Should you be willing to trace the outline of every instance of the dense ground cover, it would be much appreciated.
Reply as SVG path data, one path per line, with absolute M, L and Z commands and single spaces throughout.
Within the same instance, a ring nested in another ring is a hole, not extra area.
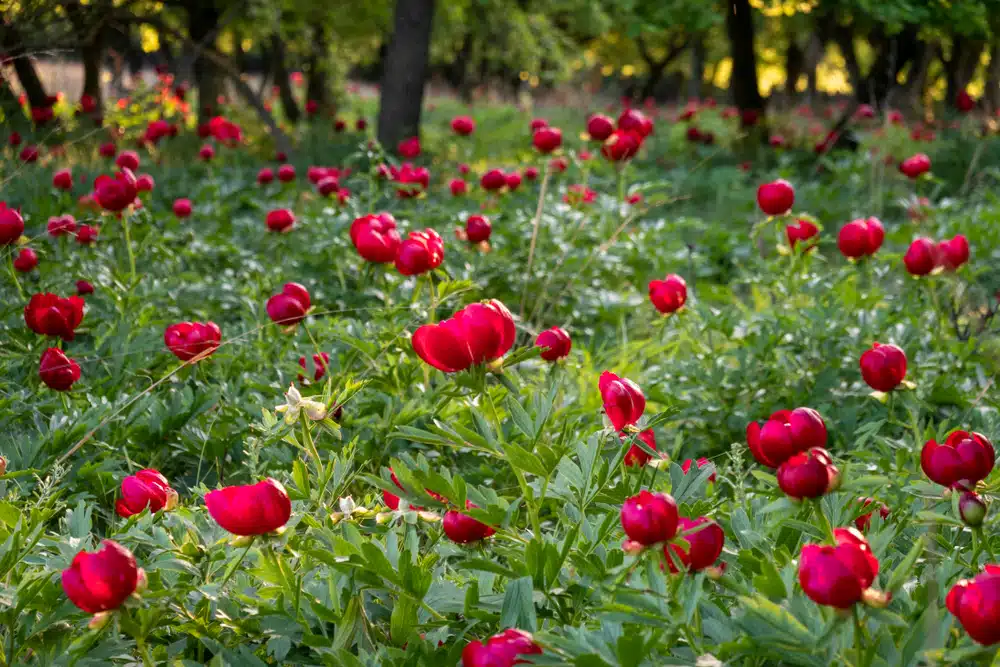
M 119 171 L 84 127 L 30 164 L 6 148 L 2 199 L 21 214 L 38 266 L 23 274 L 13 268 L 22 246 L 6 246 L 0 385 L 0 449 L 8 469 L 0 479 L 0 633 L 3 664 L 211 664 L 455 665 L 512 665 L 515 651 L 539 664 L 989 664 L 1000 622 L 995 578 L 970 583 L 966 612 L 952 589 L 997 559 L 993 517 L 976 526 L 976 510 L 998 490 L 989 440 L 999 433 L 997 290 L 1000 286 L 1000 203 L 994 194 L 1000 145 L 971 117 L 918 141 L 908 125 L 857 119 L 858 151 L 813 152 L 812 119 L 800 111 L 777 121 L 787 147 L 765 148 L 740 139 L 739 120 L 722 108 L 650 112 L 657 125 L 633 160 L 607 161 L 576 110 L 539 110 L 562 134 L 561 146 L 547 155 L 532 146 L 531 115 L 507 107 L 465 109 L 442 100 L 426 119 L 421 153 L 405 160 L 430 172 L 419 196 L 403 198 L 381 164 L 399 164 L 369 142 L 367 131 L 334 132 L 318 124 L 298 138 L 294 179 L 259 184 L 260 169 L 281 170 L 265 137 L 248 125 L 238 139 L 224 123 L 205 139 L 189 128 L 137 150 L 137 168 L 155 182 L 121 217 L 80 202 L 98 175 Z M 433 228 L 441 237 L 383 265 L 361 258 L 379 250 L 369 213 L 391 212 L 402 235 Z M 880 218 L 885 240 L 859 261 L 844 259 L 842 226 L 872 216 Z M 769 217 L 757 205 L 758 186 L 782 177 L 795 187 L 791 212 Z M 76 327 L 69 301 L 59 314 L 42 314 L 35 294 L 74 295 L 81 279 L 93 286 Z M 897 345 L 906 355 L 905 381 L 893 357 L 863 379 L 861 356 L 876 343 Z M 569 333 L 573 350 L 553 363 L 540 358 L 535 337 L 553 326 Z M 111 156 L 133 148 L 153 118 L 131 111 L 109 119 L 126 127 Z M 144 578 L 116 551 L 111 566 L 73 556 L 105 538 L 130 550 Z M 520 185 L 487 193 L 480 179 L 495 167 L 521 175 Z M 932 170 L 912 180 L 896 164 L 918 152 L 929 154 Z M 472 214 L 492 222 L 488 243 L 461 239 Z M 958 236 L 969 242 L 967 263 L 929 243 Z M 934 460 L 926 441 L 965 447 L 959 462 Z M 468 112 L 477 125 L 470 137 L 453 133 L 450 120 Z M 75 215 L 76 232 L 53 237 L 51 218 Z M 268 230 L 280 208 L 295 216 L 285 233 Z M 210 491 L 268 479 L 280 482 L 250 491 Z M 786 225 L 819 230 L 791 246 Z M 464 309 L 461 323 L 414 332 Z M 71 168 L 71 190 L 53 187 L 54 173 Z M 80 367 L 76 381 L 69 362 L 42 353 L 58 346 Z M 341 170 L 324 188 L 315 166 Z M 532 633 L 478 643 L 511 627 Z M 83 224 L 99 226 L 95 242 L 81 243 Z M 325 377 L 313 379 L 319 354 L 327 354 Z M 219 346 L 211 330 L 174 324 L 215 322 Z M 678 516 L 715 522 L 700 531 Z M 452 195 L 452 178 L 467 182 L 465 194 Z M 115 209 L 110 185 L 100 202 Z

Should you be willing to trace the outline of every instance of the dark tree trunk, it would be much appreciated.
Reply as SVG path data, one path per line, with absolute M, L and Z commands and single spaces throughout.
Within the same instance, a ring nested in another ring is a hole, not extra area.
M 204 123 L 218 114 L 218 97 L 224 91 L 222 76 L 216 64 L 199 51 L 194 54 L 193 73 L 198 92 L 198 123 Z M 220 12 L 210 0 L 196 0 L 187 4 L 188 22 L 188 30 L 193 42 L 202 49 L 212 48 L 218 31 L 220 16 Z
M 790 102 L 794 99 L 797 93 L 796 83 L 805 70 L 806 66 L 806 61 L 805 52 L 798 45 L 795 41 L 791 41 L 786 53 L 786 80 L 783 89 L 784 97 Z
M 748 0 L 728 0 L 728 8 L 726 14 L 726 25 L 731 48 L 731 55 L 733 63 L 732 75 L 730 80 L 734 104 L 741 110 L 752 110 L 763 113 L 763 101 L 759 91 L 754 40 L 753 11 Z
M 314 101 L 318 103 L 317 115 L 326 115 L 333 111 L 329 77 L 329 33 L 327 28 L 324 24 L 320 23 L 314 26 L 313 41 L 308 62 L 308 76 L 306 90 L 306 99 Z
M 906 82 L 898 91 L 898 95 L 890 98 L 890 105 L 898 106 L 915 111 L 922 109 L 925 89 L 930 66 L 934 59 L 936 51 L 936 46 L 922 41 L 918 43 L 916 54 L 911 63 Z
M 953 42 L 950 60 L 944 61 L 947 87 L 947 104 L 954 105 L 957 94 L 967 87 L 969 82 L 975 74 L 982 52 L 986 45 L 983 41 L 971 40 L 956 36 Z
M 862 84 L 858 97 L 859 102 L 873 104 L 880 108 L 885 108 L 887 97 L 895 85 L 899 74 L 918 54 L 917 26 L 906 26 L 900 33 L 883 41 L 870 72 Z
M 49 105 L 46 92 L 32 61 L 28 55 L 21 36 L 13 25 L 6 25 L 0 24 L 0 42 L 13 64 L 19 82 L 32 107 L 44 107 Z
M 699 35 L 695 37 L 690 49 L 690 77 L 688 81 L 688 87 L 687 94 L 689 98 L 701 99 L 706 56 L 706 51 L 704 35 Z
M 279 35 L 273 35 L 272 40 L 272 58 L 275 83 L 278 87 L 282 106 L 286 119 L 294 125 L 299 121 L 301 114 L 291 87 L 285 59 L 285 46 Z
M 856 98 L 865 101 L 864 96 L 868 96 L 868 92 L 863 90 L 865 84 L 854 46 L 854 35 L 852 27 L 836 25 L 831 31 L 831 36 L 841 52 L 847 68 L 849 80 Z
M 810 38 L 809 42 L 806 48 L 805 59 L 805 71 L 807 78 L 807 97 L 810 104 L 815 103 L 817 96 L 817 68 L 824 55 L 824 49 L 827 41 L 824 35 L 814 33 Z
M 384 73 L 382 79 L 377 134 L 379 140 L 386 148 L 393 149 L 401 139 L 418 135 L 429 56 L 429 51 L 435 0 L 396 0 L 393 34 L 386 53 Z
M 983 97 L 987 110 L 992 113 L 1000 108 L 1000 44 L 996 44 L 991 47 L 991 56 L 989 65 L 987 70 L 985 87 Z
M 100 76 L 100 67 L 103 50 L 100 35 L 96 34 L 89 42 L 81 47 L 81 56 L 84 72 L 84 80 L 82 94 L 92 96 L 99 110 L 103 108 L 102 92 Z

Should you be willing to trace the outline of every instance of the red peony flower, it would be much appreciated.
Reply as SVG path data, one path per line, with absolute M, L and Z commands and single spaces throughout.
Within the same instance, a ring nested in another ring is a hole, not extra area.
M 950 487 L 957 485 L 971 490 L 977 482 L 987 477 L 994 467 L 995 451 L 991 442 L 980 433 L 959 430 L 950 434 L 942 445 L 933 440 L 926 442 L 921 451 L 921 468 L 930 480 L 943 486 Z
M 84 302 L 82 298 L 75 296 L 63 298 L 51 293 L 34 294 L 24 309 L 24 316 L 27 326 L 36 333 L 42 335 L 58 336 L 66 341 L 73 341 L 75 330 L 82 321 L 84 313 Z
M 39 368 L 39 375 L 44 384 L 55 391 L 68 391 L 74 383 L 80 379 L 81 371 L 77 362 L 69 357 L 61 350 L 57 348 L 47 348 L 41 356 Z
M 291 230 L 295 223 L 295 215 L 288 209 L 278 209 L 268 212 L 265 222 L 268 229 L 273 232 L 287 232 Z
M 99 550 L 93 553 L 84 550 L 76 554 L 69 568 L 63 571 L 61 579 L 64 592 L 71 601 L 82 610 L 91 614 L 118 609 L 135 591 L 141 575 L 132 552 L 113 541 L 104 539 Z
M 700 517 L 696 519 L 681 517 L 678 520 L 678 533 L 683 533 L 697 528 L 697 530 L 680 538 L 688 542 L 688 547 L 678 544 L 676 540 L 672 543 L 663 546 L 664 551 L 670 571 L 676 573 L 678 564 L 688 571 L 693 572 L 701 571 L 714 565 L 721 554 L 725 541 L 725 534 L 720 525 L 708 517 Z
M 649 299 L 660 313 L 669 314 L 677 311 L 686 304 L 687 294 L 686 283 L 683 278 L 675 274 L 670 274 L 663 280 L 654 280 L 649 283 Z
M 286 326 L 292 326 L 297 324 L 305 318 L 311 306 L 310 296 L 305 287 L 297 283 L 292 282 L 284 284 L 282 292 L 270 297 L 266 305 L 267 314 L 273 322 Z
M 879 564 L 865 538 L 854 528 L 838 528 L 833 531 L 837 546 L 810 544 L 803 546 L 799 562 L 798 579 L 805 594 L 817 604 L 847 609 L 862 600 L 864 592 L 871 587 L 878 573 Z
M 423 325 L 414 332 L 411 342 L 414 350 L 423 361 L 434 367 L 447 373 L 463 371 L 473 365 L 487 363 L 503 356 L 513 345 L 516 333 L 513 317 L 504 304 L 495 300 L 472 304 L 458 311 L 450 318 L 436 324 Z
M 221 345 L 221 329 L 213 322 L 202 323 L 198 322 L 182 322 L 167 327 L 164 334 L 164 340 L 167 347 L 180 361 L 188 361 L 202 354 L 209 356 Z
M 445 513 L 442 524 L 443 530 L 448 539 L 459 544 L 466 544 L 480 541 L 495 534 L 495 529 L 457 510 L 450 510 Z M 466 509 L 477 508 L 474 504 L 467 500 Z
M 543 360 L 553 362 L 568 356 L 571 350 L 572 342 L 568 333 L 560 327 L 552 327 L 552 328 L 541 332 L 537 337 L 534 346 L 544 348 L 540 356 Z
M 771 468 L 776 468 L 795 454 L 814 448 L 825 448 L 827 441 L 827 432 L 825 424 L 818 412 L 810 408 L 800 407 L 793 410 L 781 410 L 773 413 L 763 426 L 756 422 L 748 424 L 746 431 L 748 445 L 754 458 L 760 463 Z
M 400 274 L 407 276 L 421 274 L 435 269 L 443 262 L 444 248 L 443 240 L 437 232 L 432 229 L 410 232 L 407 238 L 399 244 L 395 259 L 395 265 Z
M 144 469 L 126 477 L 121 482 L 121 496 L 116 502 L 115 508 L 118 515 L 125 518 L 138 514 L 148 508 L 151 514 L 164 509 L 170 510 L 177 506 L 178 494 L 170 485 L 166 478 L 158 471 L 153 469 Z
M 604 409 L 615 431 L 622 431 L 626 425 L 634 425 L 642 415 L 645 409 L 646 401 L 641 389 L 633 382 L 625 378 L 621 378 L 612 372 L 606 371 L 600 376 L 599 385 Z
M 268 478 L 253 485 L 231 486 L 211 491 L 205 495 L 205 501 L 210 515 L 220 527 L 235 535 L 242 536 L 250 536 L 273 532 L 284 526 L 291 516 L 291 502 L 287 493 L 282 484 L 272 478 Z
M 893 391 L 905 378 L 907 367 L 907 360 L 904 352 L 898 347 L 894 345 L 886 345 L 875 342 L 871 349 L 864 352 L 860 358 L 860 367 L 864 381 L 873 389 L 883 392 Z
M 957 582 L 949 592 L 946 598 L 946 607 L 955 616 L 972 639 L 981 645 L 989 646 L 1000 642 L 1000 565 L 986 564 L 983 572 L 971 580 L 964 579 Z

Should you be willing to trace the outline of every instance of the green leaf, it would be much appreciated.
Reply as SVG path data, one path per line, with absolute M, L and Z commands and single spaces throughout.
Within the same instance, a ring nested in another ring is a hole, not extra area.
M 517 628 L 533 632 L 537 630 L 537 622 L 533 599 L 532 577 L 526 576 L 509 582 L 505 592 L 501 610 L 500 627 L 505 628 Z
M 924 537 L 922 534 L 916 541 L 902 561 L 895 568 L 887 586 L 887 591 L 893 593 L 899 590 L 900 588 L 910 576 L 912 571 L 924 548 Z
M 506 443 L 502 446 L 507 460 L 513 466 L 518 469 L 544 478 L 548 473 L 541 461 L 536 455 L 512 443 Z
M 513 397 L 508 396 L 505 402 L 506 407 L 518 429 L 530 440 L 534 441 L 535 437 L 535 429 L 530 416 L 519 403 Z

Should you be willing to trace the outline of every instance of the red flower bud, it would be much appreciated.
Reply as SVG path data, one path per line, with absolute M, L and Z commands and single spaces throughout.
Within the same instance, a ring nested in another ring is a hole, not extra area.
M 702 526 L 697 531 L 679 538 L 689 542 L 687 547 L 675 541 L 664 546 L 664 552 L 671 572 L 677 572 L 677 562 L 690 572 L 696 572 L 714 565 L 722 551 L 725 540 L 724 532 L 720 525 L 707 517 L 700 517 L 696 519 L 681 517 L 678 521 L 678 533 L 682 533 Z
M 518 659 L 518 655 L 539 655 L 543 652 L 541 647 L 536 644 L 530 634 L 521 630 L 511 628 L 489 639 L 485 644 L 479 641 L 473 641 L 466 645 L 462 653 L 462 667 L 510 667 L 526 662 Z
M 964 491 L 959 500 L 959 513 L 962 520 L 965 524 L 974 527 L 982 525 L 987 512 L 987 507 L 985 503 L 979 495 L 971 491 Z
M 629 108 L 623 111 L 617 120 L 617 126 L 619 130 L 637 133 L 640 137 L 644 138 L 650 135 L 653 130 L 653 122 L 637 109 Z
M 265 185 L 273 182 L 274 178 L 274 173 L 272 169 L 266 167 L 259 170 L 257 177 L 257 181 L 259 185 Z
M 635 466 L 644 467 L 653 456 L 640 447 L 638 443 L 633 443 L 623 458 L 623 464 L 629 467 Z M 651 429 L 646 429 L 637 434 L 637 438 L 654 451 L 657 449 L 655 439 L 655 432 Z M 628 434 L 624 431 L 618 435 L 624 441 L 628 438 Z
M 310 295 L 305 287 L 297 283 L 286 283 L 283 287 L 282 292 L 270 297 L 266 305 L 266 310 L 271 320 L 278 324 L 289 326 L 297 324 L 304 319 L 311 305 Z
M 686 459 L 682 464 L 682 469 L 685 474 L 688 474 L 691 468 L 696 465 L 696 469 L 699 470 L 704 467 L 712 467 L 713 471 L 707 480 L 710 482 L 715 482 L 717 478 L 717 474 L 714 470 L 714 464 L 711 463 L 710 460 L 704 457 L 699 457 L 696 461 L 692 459 Z
M 318 193 L 323 196 L 329 196 L 338 193 L 340 190 L 340 184 L 338 178 L 331 176 L 325 176 L 316 184 Z
M 946 598 L 946 607 L 955 616 L 972 639 L 981 645 L 989 646 L 1000 642 L 1000 565 L 987 564 L 983 573 L 970 580 L 963 579 L 957 582 L 949 592 Z
M 273 232 L 287 232 L 291 230 L 295 223 L 295 215 L 288 209 L 277 209 L 268 212 L 265 222 L 269 230 Z
M 803 546 L 799 563 L 798 578 L 804 593 L 817 604 L 847 609 L 862 599 L 863 592 L 871 586 L 879 571 L 879 564 L 864 537 L 853 528 L 838 528 L 833 531 L 837 546 L 810 544 Z
M 652 280 L 649 284 L 649 298 L 658 311 L 665 314 L 673 313 L 683 307 L 687 299 L 687 290 L 686 283 L 682 277 L 676 274 L 670 274 L 663 280 Z
M 281 482 L 268 478 L 253 485 L 231 486 L 211 491 L 205 495 L 205 501 L 210 515 L 220 527 L 235 535 L 242 536 L 258 535 L 275 531 L 285 525 L 291 516 L 291 501 Z
M 88 613 L 95 613 L 117 609 L 136 589 L 139 578 L 139 571 L 134 556 L 129 550 L 110 540 L 103 540 L 100 550 L 93 553 L 82 551 L 76 554 L 69 568 L 62 572 L 62 587 L 67 596 L 77 607 Z
M 534 132 L 532 139 L 533 146 L 540 152 L 544 154 L 550 153 L 560 147 L 562 142 L 562 137 L 561 130 L 556 127 L 548 127 L 541 128 Z
M 930 159 L 926 154 L 918 153 L 902 161 L 899 166 L 900 171 L 905 175 L 911 179 L 915 179 L 927 172 L 931 169 L 931 163 Z
M 61 350 L 57 348 L 48 348 L 42 354 L 39 367 L 39 375 L 44 384 L 55 391 L 67 391 L 81 376 L 80 368 L 76 361 L 70 358 Z
M 148 174 L 140 174 L 136 180 L 136 184 L 137 192 L 151 192 L 155 186 L 154 178 Z
M 505 180 L 506 186 L 509 192 L 516 191 L 520 187 L 522 180 L 521 176 L 516 172 L 510 172 L 505 175 Z
M 548 126 L 548 121 L 543 118 L 535 118 L 530 121 L 529 128 L 532 134 L 538 130 Z
M 611 162 L 623 162 L 629 160 L 637 154 L 643 143 L 643 135 L 637 132 L 628 130 L 616 129 L 604 142 L 601 149 L 602 155 Z
M 605 141 L 613 132 L 615 128 L 612 119 L 607 116 L 600 114 L 594 114 L 587 120 L 587 133 L 592 140 L 599 141 Z
M 489 220 L 486 216 L 475 214 L 477 215 L 471 215 L 467 218 L 465 231 L 466 237 L 470 243 L 480 243 L 489 240 L 492 230 L 491 224 Z
M 782 179 L 760 185 L 757 192 L 757 202 L 760 208 L 765 214 L 773 216 L 782 215 L 788 212 L 794 204 L 794 190 L 791 184 Z
M 907 367 L 907 360 L 904 352 L 898 347 L 894 345 L 887 345 L 874 342 L 872 348 L 863 353 L 860 359 L 860 367 L 864 381 L 873 389 L 884 392 L 893 391 L 905 378 Z
M 99 205 L 106 210 L 114 212 L 122 211 L 134 202 L 138 191 L 136 179 L 130 169 L 124 168 L 113 177 L 105 175 L 98 176 L 94 183 L 94 196 Z
M 571 350 L 572 344 L 571 339 L 568 333 L 560 327 L 552 327 L 551 329 L 541 332 L 536 339 L 535 346 L 543 348 L 541 355 L 542 360 L 553 362 L 568 356 Z
M 421 144 L 418 137 L 412 137 L 401 141 L 400 141 L 397 147 L 398 152 L 403 158 L 412 159 L 418 157 L 421 153 Z
M 466 182 L 458 177 L 449 181 L 449 188 L 452 195 L 457 197 L 466 194 L 468 187 Z
M 25 273 L 32 271 L 38 264 L 38 257 L 34 250 L 30 248 L 21 248 L 18 254 L 14 259 L 12 263 L 14 267 L 18 272 Z
M 754 421 L 748 424 L 746 431 L 748 445 L 755 459 L 768 467 L 775 468 L 795 454 L 806 451 L 812 447 L 825 448 L 827 441 L 827 432 L 824 421 L 817 411 L 810 408 L 802 407 L 790 411 L 784 410 L 774 412 L 763 426 Z
M 53 178 L 53 187 L 62 190 L 71 190 L 73 186 L 73 181 L 72 174 L 70 169 L 63 169 L 54 173 Z
M 72 215 L 67 214 L 62 216 L 54 216 L 49 218 L 47 225 L 47 230 L 50 236 L 55 238 L 74 233 L 77 228 L 76 221 Z
M 855 526 L 860 531 L 866 531 L 869 527 L 873 511 L 871 511 L 861 515 L 855 519 Z M 887 519 L 890 514 L 890 508 L 886 505 L 882 503 L 878 503 L 878 511 L 882 519 Z M 866 508 L 877 502 L 872 498 L 858 498 L 862 503 L 862 507 Z
M 423 361 L 434 367 L 447 373 L 463 371 L 473 365 L 486 363 L 503 356 L 512 347 L 516 334 L 513 317 L 505 305 L 495 299 L 485 302 L 472 304 L 456 312 L 452 317 L 436 324 L 423 325 L 414 332 L 411 342 L 414 350 Z
M 386 212 L 376 214 L 369 214 L 355 219 L 350 228 L 350 237 L 360 256 L 369 262 L 386 263 L 394 261 L 401 241 L 400 235 L 396 229 L 396 222 L 393 216 Z
M 959 483 L 970 488 L 979 481 L 986 478 L 993 469 L 995 460 L 995 451 L 991 442 L 980 433 L 959 430 L 950 434 L 942 445 L 933 440 L 926 442 L 921 451 L 921 468 L 930 480 L 943 486 L 950 487 Z
M 678 512 L 675 500 L 667 493 L 654 493 L 644 490 L 626 500 L 621 508 L 620 519 L 623 529 L 630 540 L 648 546 L 672 539 L 677 532 L 678 520 Z
M 210 355 L 221 344 L 221 329 L 213 322 L 202 323 L 198 322 L 182 322 L 167 327 L 164 334 L 164 340 L 167 347 L 180 361 L 187 361 L 199 355 L 207 352 L 206 356 Z
M 172 488 L 167 480 L 159 471 L 151 469 L 144 469 L 123 479 L 121 485 L 121 497 L 116 501 L 115 510 L 120 517 L 127 518 L 139 513 L 148 508 L 151 513 L 155 513 L 163 509 L 171 510 L 177 504 L 177 492 Z
M 913 241 L 906 252 L 903 259 L 906 269 L 911 275 L 922 276 L 931 273 L 939 264 L 938 248 L 934 241 L 925 237 L 920 237 Z
M 24 231 L 24 222 L 19 210 L 20 209 L 8 208 L 5 202 L 0 202 L 0 246 L 11 245 L 17 242 Z
M 844 225 L 838 233 L 838 247 L 844 256 L 850 258 L 857 258 L 874 255 L 880 247 L 884 239 L 884 229 L 878 218 L 870 217 L 866 219 L 856 219 Z
M 537 167 L 530 166 L 524 169 L 523 175 L 525 179 L 533 181 L 537 179 L 539 173 Z
M 777 471 L 777 477 L 778 485 L 785 494 L 794 499 L 815 498 L 826 494 L 835 487 L 839 476 L 839 471 L 833 464 L 828 452 L 824 449 L 816 447 L 810 449 L 806 452 L 795 454 L 780 465 Z
M 461 136 L 467 136 L 473 133 L 475 129 L 475 122 L 470 116 L 456 116 L 451 122 L 451 127 L 454 133 Z
M 443 262 L 444 248 L 443 240 L 435 230 L 431 229 L 410 232 L 406 240 L 402 241 L 398 247 L 395 259 L 395 266 L 402 275 L 408 276 L 421 274 L 435 269 Z
M 506 178 L 504 172 L 500 169 L 491 169 L 484 174 L 481 178 L 480 184 L 483 189 L 489 191 L 494 191 L 499 190 L 506 186 Z
M 939 242 L 937 247 L 940 264 L 949 270 L 954 271 L 969 260 L 970 250 L 968 241 L 965 236 L 960 234 L 949 240 Z
M 618 376 L 611 372 L 605 370 L 599 378 L 599 388 L 602 398 L 604 409 L 615 431 L 622 431 L 626 425 L 635 424 L 643 414 L 646 403 L 644 395 L 639 387 L 632 381 Z
M 215 149 L 208 144 L 206 144 L 199 149 L 198 150 L 198 157 L 205 162 L 210 162 L 215 156 Z
M 794 223 L 786 226 L 786 235 L 790 247 L 794 249 L 799 241 L 806 242 L 819 235 L 819 228 L 808 220 L 800 219 Z M 807 245 L 804 243 L 806 251 L 812 250 L 815 246 L 815 242 Z
M 82 224 L 77 228 L 76 235 L 76 242 L 81 245 L 90 245 L 96 242 L 99 234 L 99 227 L 90 225 Z
M 329 354 L 325 352 L 312 355 L 312 359 L 314 368 L 313 381 L 318 381 L 325 376 L 327 368 L 329 367 Z M 302 356 L 298 361 L 303 370 L 308 371 L 306 357 Z M 299 382 L 305 381 L 301 374 L 298 377 Z
M 92 294 L 94 292 L 94 288 L 92 284 L 87 281 L 83 280 L 78 280 L 76 283 L 77 294 L 81 296 Z
M 42 335 L 57 336 L 66 341 L 73 341 L 75 330 L 83 320 L 84 300 L 78 296 L 60 297 L 51 293 L 34 294 L 24 309 L 24 316 L 27 326 L 36 333 Z
M 114 157 L 117 151 L 114 142 L 107 142 L 100 145 L 99 150 L 99 154 L 103 157 Z
M 192 204 L 190 199 L 185 198 L 181 198 L 174 201 L 173 206 L 173 212 L 175 216 L 182 219 L 190 216 L 192 212 Z
M 445 513 L 442 524 L 443 530 L 448 539 L 459 544 L 466 544 L 480 541 L 495 534 L 495 529 L 467 515 L 456 510 L 450 510 Z M 477 506 L 466 500 L 466 509 L 476 508 Z
M 138 154 L 130 150 L 121 152 L 116 158 L 115 165 L 122 169 L 128 169 L 134 172 L 139 168 L 140 162 Z
M 279 167 L 277 174 L 277 177 L 280 182 L 286 183 L 294 181 L 296 176 L 296 171 L 294 166 L 290 164 L 284 164 Z

